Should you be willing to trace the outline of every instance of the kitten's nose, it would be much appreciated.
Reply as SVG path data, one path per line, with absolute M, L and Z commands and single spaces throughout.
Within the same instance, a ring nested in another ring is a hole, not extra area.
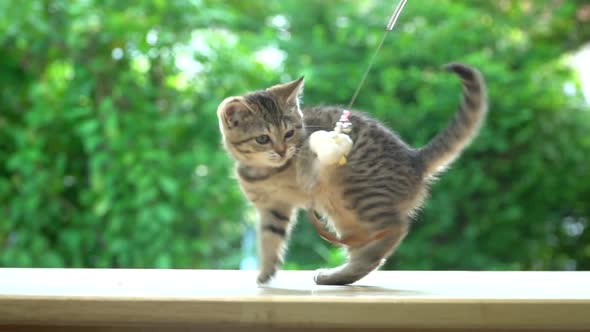
M 277 154 L 281 157 L 284 157 L 286 153 L 286 149 L 284 148 L 280 149 L 277 149 L 275 150 Z

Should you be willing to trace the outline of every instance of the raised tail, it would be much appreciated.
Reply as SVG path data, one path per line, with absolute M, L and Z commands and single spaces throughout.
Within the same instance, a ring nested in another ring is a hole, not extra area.
M 486 88 L 484 79 L 480 72 L 476 69 L 460 63 L 451 63 L 444 66 L 446 69 L 453 72 L 459 76 L 462 81 L 463 89 L 463 99 L 459 109 L 445 129 L 438 134 L 425 146 L 418 150 L 419 152 L 418 156 L 424 167 L 424 176 L 430 176 L 442 171 L 453 162 L 476 135 L 484 119 L 488 109 Z

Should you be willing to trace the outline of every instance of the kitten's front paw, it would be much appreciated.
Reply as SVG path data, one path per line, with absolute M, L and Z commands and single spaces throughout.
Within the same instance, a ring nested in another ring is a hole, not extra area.
M 319 162 L 315 161 L 307 161 L 307 163 L 302 167 L 297 168 L 298 172 L 296 176 L 296 180 L 302 190 L 307 193 L 312 193 L 316 190 L 318 182 L 319 182 L 318 175 L 320 172 L 320 167 Z M 311 156 L 307 156 L 308 159 L 312 158 Z
M 323 285 L 328 284 L 327 282 L 329 278 L 328 279 L 329 274 L 329 270 L 327 269 L 319 269 L 317 270 L 316 270 L 313 278 L 315 283 L 319 285 Z
M 274 269 L 266 271 L 261 271 L 258 276 L 257 279 L 257 284 L 259 285 L 263 285 L 267 283 L 273 278 L 276 273 L 277 269 L 275 267 Z
M 317 177 L 311 177 L 306 178 L 305 181 L 299 181 L 300 185 L 301 183 L 301 188 L 304 192 L 308 193 L 312 193 L 316 190 L 318 181 Z

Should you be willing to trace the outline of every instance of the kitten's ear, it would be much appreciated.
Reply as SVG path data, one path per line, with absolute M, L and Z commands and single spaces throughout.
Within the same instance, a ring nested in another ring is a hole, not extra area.
M 231 129 L 240 125 L 241 121 L 245 118 L 250 115 L 250 111 L 244 102 L 238 97 L 229 97 L 224 100 L 219 106 L 217 112 L 218 117 L 221 122 L 223 122 L 228 129 Z
M 294 105 L 299 106 L 299 98 L 303 91 L 304 81 L 304 76 L 301 76 L 299 79 L 283 84 L 276 85 L 268 89 L 271 92 L 275 95 L 282 101 L 288 105 Z

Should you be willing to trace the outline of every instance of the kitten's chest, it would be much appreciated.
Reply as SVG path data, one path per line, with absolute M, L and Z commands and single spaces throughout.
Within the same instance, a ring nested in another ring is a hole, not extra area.
M 285 203 L 299 207 L 303 207 L 307 205 L 309 199 L 305 193 L 299 188 L 296 182 L 296 173 L 292 167 L 267 179 L 253 181 L 249 181 L 243 178 L 239 178 L 239 182 L 242 189 L 245 194 L 251 202 L 258 206 L 272 205 L 278 202 Z

